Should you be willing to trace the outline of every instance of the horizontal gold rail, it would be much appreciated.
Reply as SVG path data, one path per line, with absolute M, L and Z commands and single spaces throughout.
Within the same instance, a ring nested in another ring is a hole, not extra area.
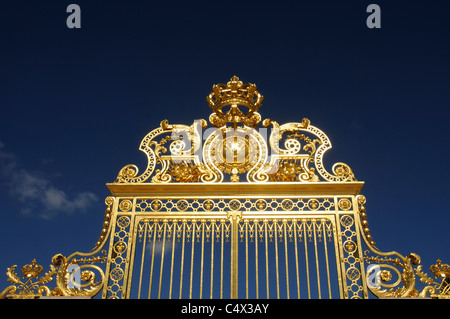
M 303 183 L 285 182 L 279 182 L 275 183 L 215 183 L 211 184 L 205 183 L 172 183 L 168 184 L 160 183 L 155 184 L 149 183 L 135 183 L 131 184 L 111 183 L 106 184 L 109 190 L 113 196 L 132 197 L 145 195 L 147 197 L 155 196 L 162 198 L 173 198 L 174 193 L 178 198 L 206 198 L 212 196 L 218 198 L 236 198 L 236 195 L 243 196 L 253 196 L 257 198 L 268 196 L 272 198 L 275 196 L 291 196 L 296 194 L 309 195 L 356 195 L 361 192 L 364 182 L 348 182 L 344 183 L 332 182 L 307 182 Z

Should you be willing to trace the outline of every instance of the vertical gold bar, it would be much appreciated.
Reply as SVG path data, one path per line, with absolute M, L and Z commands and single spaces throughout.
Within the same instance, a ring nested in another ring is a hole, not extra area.
M 355 210 L 356 207 L 358 207 L 355 196 L 352 196 L 353 207 L 352 212 L 353 210 L 354 223 L 355 227 L 354 227 L 356 234 L 356 251 L 352 252 L 355 258 L 359 259 L 359 263 L 361 274 L 361 278 L 366 278 L 365 271 L 363 254 L 363 250 L 357 247 L 362 247 L 360 231 L 363 228 L 360 228 L 361 224 L 360 216 Z M 362 297 L 365 299 L 369 298 L 368 294 L 368 290 L 366 280 L 361 280 L 359 286 L 362 287 Z
M 284 234 L 285 258 L 285 262 L 286 280 L 286 285 L 287 299 L 290 299 L 289 288 L 289 278 L 288 261 L 288 253 L 287 240 L 288 242 L 287 236 L 286 225 L 287 221 L 285 220 L 283 220 Z
M 146 221 L 144 224 L 144 235 L 142 252 L 141 261 L 140 274 L 138 292 L 138 297 L 136 298 L 140 299 L 141 289 L 142 284 L 143 266 L 144 266 L 145 250 L 146 245 L 147 229 L 148 224 Z
M 164 259 L 165 251 L 166 232 L 167 224 L 167 220 L 164 220 L 164 225 L 163 240 L 161 256 L 160 274 L 159 283 L 158 295 L 158 299 L 160 299 L 161 293 L 162 278 L 163 270 Z
M 153 276 L 154 259 L 155 253 L 155 248 L 157 228 L 159 222 L 154 220 L 153 223 L 153 238 L 152 253 L 151 266 L 150 275 L 149 286 L 148 299 L 151 299 L 152 282 Z
M 248 297 L 249 290 L 248 283 L 249 279 L 248 264 L 248 219 L 246 219 L 245 222 L 245 247 L 246 253 L 245 251 L 246 257 L 246 297 L 248 300 L 249 296 Z
M 201 223 L 202 231 L 202 235 L 201 260 L 200 280 L 200 286 L 199 299 L 202 299 L 203 285 L 203 278 L 204 256 L 204 234 L 205 220 L 202 220 Z
M 197 225 L 196 220 L 193 220 L 191 226 L 192 226 L 191 239 L 192 237 L 191 242 L 192 246 L 191 247 L 191 261 L 190 278 L 189 297 L 189 299 L 192 299 L 192 295 L 193 279 L 193 275 L 194 257 L 195 237 L 195 232 Z
M 182 223 L 183 228 L 182 233 L 182 247 L 181 256 L 180 275 L 180 281 L 179 299 L 183 298 L 182 297 L 183 276 L 184 265 L 184 261 L 185 243 L 186 223 L 186 220 L 183 220 Z
M 175 237 L 177 229 L 178 223 L 174 221 L 172 223 L 172 248 L 171 261 L 170 280 L 169 299 L 171 299 L 172 295 L 173 274 L 174 260 L 175 242 Z
M 300 298 L 300 289 L 299 270 L 298 257 L 297 234 L 297 229 L 298 223 L 297 225 L 297 220 L 294 220 L 293 223 L 294 232 L 295 246 L 295 251 L 296 269 L 297 288 L 297 294 L 299 300 Z
M 258 220 L 254 220 L 253 222 L 255 231 L 255 270 L 256 290 L 256 299 L 259 299 L 259 277 L 258 258 L 258 234 L 259 234 L 258 230 L 259 222 Z
M 320 280 L 319 263 L 317 247 L 316 230 L 316 222 L 314 219 L 312 222 L 313 226 L 314 240 L 315 251 L 316 267 L 317 274 L 317 278 L 318 296 L 320 300 L 321 298 L 321 293 Z
M 311 299 L 310 288 L 310 284 L 309 267 L 308 256 L 307 241 L 306 234 L 307 230 L 306 227 L 307 219 L 306 221 L 302 221 L 302 224 L 304 232 L 304 238 L 305 256 L 306 268 L 307 282 L 308 298 Z
M 129 216 L 129 229 L 125 238 L 130 246 L 131 246 L 129 250 L 128 248 L 124 257 L 128 262 L 125 263 L 123 271 L 124 271 L 124 275 L 122 283 L 122 289 L 123 287 L 121 299 L 130 298 L 130 289 L 132 281 L 132 277 L 133 273 L 132 271 L 134 263 L 135 252 L 134 243 L 135 239 L 134 238 L 134 229 L 136 226 L 135 219 L 136 221 L 136 217 L 133 213 L 133 215 Z
M 116 231 L 117 211 L 118 200 L 114 200 L 113 203 L 113 208 L 111 216 L 111 223 L 109 229 L 105 235 L 105 239 L 109 237 L 109 240 L 106 241 L 109 243 L 109 248 L 107 248 L 108 252 L 108 257 L 112 256 L 114 244 L 114 240 Z M 106 264 L 105 275 L 109 276 L 105 283 L 105 288 L 103 289 L 102 296 L 103 299 L 106 299 L 111 296 L 110 294 L 111 292 L 109 288 L 112 281 L 109 277 L 111 269 L 112 262 L 108 261 Z
M 216 222 L 211 220 L 211 261 L 211 269 L 210 288 L 210 299 L 214 298 L 213 297 L 213 278 L 214 260 L 214 249 L 215 237 L 214 235 L 215 231 L 214 229 L 215 223 Z
M 335 195 L 334 200 L 335 213 L 333 221 L 333 231 L 334 247 L 335 251 L 337 274 L 338 272 L 339 295 L 340 299 L 348 298 L 348 294 L 346 287 L 346 277 L 343 256 L 342 237 L 343 235 L 341 231 L 340 214 L 339 212 L 338 197 Z M 355 205 L 355 202 L 352 203 Z
M 268 254 L 268 241 L 267 226 L 268 220 L 266 219 L 264 220 L 265 238 L 265 250 L 266 268 L 266 294 L 268 300 L 269 298 L 269 273 Z
M 331 300 L 332 296 L 331 292 L 330 275 L 329 268 L 328 253 L 326 241 L 325 237 L 326 231 L 325 227 L 326 221 L 327 220 L 323 220 L 322 222 L 324 237 L 323 235 L 324 241 L 324 247 L 326 263 L 327 276 L 328 286 L 329 297 Z
M 233 211 L 230 215 L 231 223 L 231 255 L 230 276 L 231 274 L 230 283 L 230 299 L 238 299 L 238 255 L 239 233 L 239 224 L 238 226 L 239 220 L 238 213 Z
M 220 299 L 224 298 L 223 297 L 223 261 L 224 243 L 224 220 L 221 220 L 221 261 L 220 280 Z
M 274 241 L 275 249 L 276 275 L 276 281 L 277 295 L 277 299 L 281 298 L 280 297 L 279 288 L 279 267 L 278 248 L 278 220 L 274 219 L 276 220 L 273 220 L 272 225 L 274 227 L 275 233 L 274 231 L 274 236 L 275 240 Z

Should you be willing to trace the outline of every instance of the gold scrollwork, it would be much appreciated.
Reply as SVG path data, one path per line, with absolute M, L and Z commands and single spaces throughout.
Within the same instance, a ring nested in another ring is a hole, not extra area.
M 18 275 L 15 271 L 17 264 L 7 269 L 8 282 L 14 283 L 0 293 L 0 299 L 6 298 L 19 299 L 39 298 L 44 295 L 47 296 L 84 296 L 93 297 L 102 289 L 103 285 L 104 273 L 102 269 L 93 263 L 99 262 L 104 263 L 106 259 L 106 251 L 102 251 L 102 255 L 97 257 L 85 258 L 89 254 L 79 255 L 83 257 L 78 259 L 74 258 L 75 254 L 67 258 L 60 254 L 55 255 L 52 259 L 53 265 L 50 265 L 50 271 L 41 276 L 40 275 L 43 271 L 43 266 L 36 264 L 36 260 L 22 267 L 22 271 L 24 280 L 20 279 Z M 50 288 L 48 284 L 54 280 L 55 278 L 56 287 Z M 74 280 L 75 273 L 79 278 L 79 280 Z M 97 281 L 96 273 L 101 277 Z
M 56 282 L 57 286 L 54 291 L 55 295 L 66 296 L 87 296 L 92 297 L 98 294 L 103 287 L 104 275 L 103 269 L 93 263 L 105 263 L 106 259 L 106 252 L 104 249 L 101 256 L 86 258 L 90 255 L 82 255 L 81 259 L 71 258 L 73 255 L 66 258 L 60 254 L 55 255 L 52 259 L 53 264 L 59 266 L 56 278 Z M 79 271 L 80 282 L 75 281 L 73 280 L 74 272 Z M 78 266 L 73 270 L 69 272 L 69 267 L 73 265 Z
M 376 274 L 367 274 L 367 281 L 371 277 L 375 276 L 375 284 L 368 284 L 369 290 L 376 296 L 380 298 L 393 297 L 397 298 L 412 297 L 424 298 L 429 296 L 433 298 L 450 298 L 450 265 L 442 264 L 439 259 L 436 264 L 431 266 L 430 270 L 436 278 L 440 278 L 442 280 L 440 284 L 431 278 L 422 271 L 421 259 L 419 255 L 415 253 L 411 253 L 406 257 L 395 251 L 387 252 L 382 252 L 376 248 L 372 239 L 368 225 L 366 211 L 365 207 L 366 199 L 363 195 L 358 195 L 356 198 L 360 220 L 360 225 L 362 232 L 363 238 L 369 249 L 364 252 L 364 259 L 366 263 L 370 265 L 372 270 L 377 269 Z M 419 291 L 418 282 L 425 284 L 427 285 Z M 370 256 L 370 252 L 374 254 Z
M 257 112 L 262 104 L 263 97 L 256 89 L 256 85 L 249 83 L 245 84 L 235 76 L 226 84 L 214 84 L 212 93 L 206 99 L 213 111 L 210 117 L 210 123 L 216 128 L 207 136 L 202 136 L 202 129 L 207 128 L 207 122 L 203 120 L 197 121 L 190 126 L 170 123 L 164 119 L 158 128 L 147 134 L 141 142 L 139 149 L 146 154 L 148 162 L 145 171 L 139 175 L 138 167 L 132 164 L 126 165 L 120 170 L 115 183 L 141 183 L 149 180 L 153 183 L 219 183 L 224 181 L 224 174 L 228 176 L 230 182 L 244 182 L 243 173 L 247 182 L 263 183 L 268 182 L 319 182 L 321 176 L 325 182 L 351 182 L 355 180 L 354 174 L 348 165 L 340 162 L 333 165 L 331 174 L 323 166 L 323 155 L 331 147 L 331 143 L 325 133 L 310 124 L 310 120 L 305 118 L 300 123 L 294 122 L 281 125 L 270 119 L 266 119 L 261 123 L 265 128 L 272 126 L 268 144 L 255 127 L 261 122 L 261 115 Z M 239 106 L 247 107 L 248 113 L 242 112 Z M 228 128 L 227 123 L 233 124 Z M 201 149 L 202 153 L 196 152 Z M 269 150 L 271 155 L 269 160 Z

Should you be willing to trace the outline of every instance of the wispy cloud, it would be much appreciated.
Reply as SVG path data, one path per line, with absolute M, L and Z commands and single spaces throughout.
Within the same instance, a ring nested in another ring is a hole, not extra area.
M 50 218 L 60 213 L 72 213 L 78 211 L 84 211 L 99 199 L 96 195 L 90 192 L 83 192 L 71 197 L 67 195 L 64 191 L 55 187 L 51 181 L 42 172 L 36 171 L 30 171 L 20 166 L 16 155 L 6 150 L 4 145 L 0 140 L 0 183 L 8 189 L 9 195 L 18 201 L 21 205 L 20 213 L 29 215 L 33 214 L 43 218 Z

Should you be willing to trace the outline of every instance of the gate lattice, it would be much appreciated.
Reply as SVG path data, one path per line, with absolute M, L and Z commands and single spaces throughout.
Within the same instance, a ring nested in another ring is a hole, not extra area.
M 355 248 L 361 244 L 357 235 L 353 205 L 345 206 L 341 203 L 353 203 L 354 197 L 294 197 L 265 200 L 261 199 L 235 198 L 226 200 L 207 198 L 198 200 L 172 199 L 163 200 L 151 198 L 119 199 L 119 205 L 130 207 L 129 211 L 118 210 L 115 232 L 111 234 L 111 262 L 109 266 L 110 278 L 104 297 L 153 298 L 312 298 L 363 297 L 367 293 L 363 278 L 364 269 L 361 251 Z M 341 269 L 341 258 L 346 261 Z M 164 210 L 169 205 L 172 211 Z

